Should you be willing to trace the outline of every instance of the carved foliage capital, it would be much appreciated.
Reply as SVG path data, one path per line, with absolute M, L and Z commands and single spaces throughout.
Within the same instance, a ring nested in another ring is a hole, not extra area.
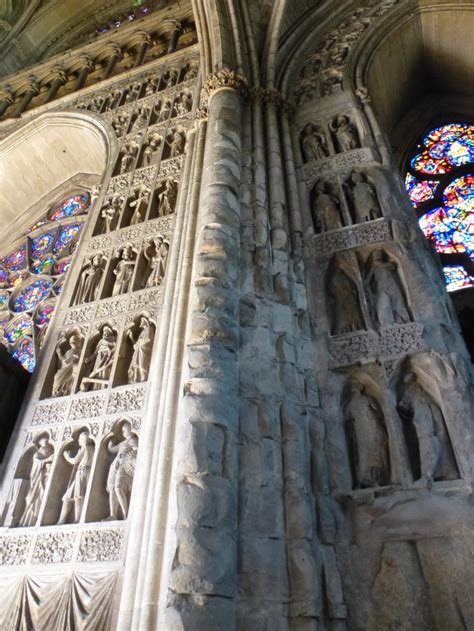
M 222 88 L 228 88 L 239 91 L 243 95 L 247 95 L 247 79 L 242 75 L 232 70 L 225 68 L 217 72 L 209 75 L 204 83 L 201 93 L 201 108 L 207 107 L 209 99 L 212 93 Z

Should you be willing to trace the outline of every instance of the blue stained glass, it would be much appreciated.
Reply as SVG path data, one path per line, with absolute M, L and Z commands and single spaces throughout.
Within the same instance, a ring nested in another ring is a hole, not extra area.
M 16 358 L 28 372 L 32 373 L 34 370 L 36 364 L 34 346 L 32 340 L 29 338 L 23 338 L 18 344 L 12 352 L 12 356 Z
M 430 209 L 419 218 L 420 226 L 426 237 L 431 241 L 441 256 L 457 254 L 466 255 L 474 261 L 474 172 L 463 172 L 458 169 L 474 162 L 474 126 L 467 123 L 451 123 L 431 130 L 424 138 L 410 162 L 411 168 L 420 174 L 407 173 L 405 183 L 409 195 L 414 206 L 424 203 Z M 474 279 L 469 274 L 464 265 L 444 265 L 448 292 L 474 285 Z M 447 181 L 447 175 L 442 181 L 445 187 L 440 191 L 440 174 L 450 174 L 452 179 Z
M 51 256 L 47 256 L 42 259 L 34 262 L 30 265 L 30 268 L 33 273 L 40 274 L 49 274 L 56 260 Z
M 18 248 L 14 250 L 7 256 L 3 259 L 2 263 L 7 269 L 11 271 L 15 271 L 20 270 L 26 268 L 27 264 L 27 252 L 26 245 L 23 245 Z
M 61 227 L 53 247 L 54 254 L 60 252 L 73 245 L 74 242 L 78 237 L 82 229 L 83 225 L 82 223 L 77 223 L 73 224 L 69 224 L 65 226 Z
M 453 265 L 451 266 L 444 266 L 443 270 L 446 280 L 447 291 L 450 292 L 469 287 L 474 285 L 474 278 L 470 276 L 462 265 Z
M 41 278 L 27 284 L 16 293 L 11 299 L 11 309 L 16 312 L 21 312 L 33 309 L 35 307 L 43 300 L 47 297 L 53 284 L 52 279 L 43 279 Z
M 32 256 L 35 260 L 39 258 L 44 254 L 49 251 L 51 247 L 55 237 L 55 231 L 51 232 L 46 232 L 39 236 L 31 239 L 31 247 Z
M 9 299 L 9 295 L 7 291 L 1 289 L 0 294 L 0 310 L 7 308 L 8 301 Z
M 69 269 L 71 262 L 71 258 L 63 258 L 56 262 L 54 266 L 53 273 L 55 275 L 59 275 L 64 273 Z
M 0 287 L 4 287 L 7 286 L 8 282 L 8 276 L 9 278 L 8 272 L 5 267 L 1 266 L 0 267 Z
M 10 317 L 10 313 L 7 311 L 2 311 L 4 312 L 0 312 L 0 327 L 5 327 L 6 323 L 9 321 Z
M 88 194 L 82 194 L 73 196 L 67 199 L 60 204 L 49 211 L 47 216 L 50 221 L 56 221 L 78 215 L 85 214 L 87 213 L 90 202 L 90 198 Z
M 53 288 L 54 292 L 56 295 L 60 295 L 61 292 L 65 281 L 65 277 L 63 276 L 58 279 Z
M 33 329 L 33 324 L 30 318 L 26 315 L 18 316 L 11 320 L 5 328 L 5 334 L 8 341 L 12 344 L 16 343 L 20 339 L 26 336 L 31 336 Z
M 44 325 L 49 323 L 51 319 L 55 309 L 55 302 L 48 302 L 41 305 L 38 309 L 36 313 L 34 318 L 37 325 Z

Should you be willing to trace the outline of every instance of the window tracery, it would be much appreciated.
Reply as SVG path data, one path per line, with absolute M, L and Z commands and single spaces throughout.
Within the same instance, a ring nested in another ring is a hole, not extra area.
M 0 258 L 0 340 L 29 373 L 34 371 L 38 353 L 42 346 L 56 305 L 56 300 L 60 293 L 84 224 L 84 216 L 88 213 L 90 205 L 90 195 L 86 193 L 71 196 L 51 208 L 27 230 L 12 250 Z
M 449 123 L 429 130 L 412 153 L 409 159 L 405 183 L 409 196 L 418 213 L 420 226 L 427 239 L 432 242 L 441 257 L 448 291 L 454 291 L 474 285 L 472 270 L 474 253 L 474 126 L 468 123 Z

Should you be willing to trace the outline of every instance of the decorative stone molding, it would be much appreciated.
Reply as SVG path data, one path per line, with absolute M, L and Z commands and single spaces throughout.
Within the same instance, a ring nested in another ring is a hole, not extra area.
M 325 257 L 337 252 L 353 248 L 367 244 L 387 241 L 393 239 L 393 222 L 385 218 L 381 218 L 365 223 L 346 227 L 316 235 L 312 238 L 315 255 L 319 257 Z
M 207 108 L 209 103 L 210 96 L 219 89 L 228 88 L 238 91 L 245 97 L 248 93 L 248 83 L 246 77 L 234 71 L 227 68 L 221 70 L 208 76 L 203 85 L 201 92 L 201 97 L 200 108 Z
M 124 295 L 119 298 L 110 299 L 99 303 L 96 313 L 96 317 L 102 317 L 111 316 L 123 313 L 127 310 L 128 295 Z
M 184 158 L 183 156 L 178 156 L 178 157 L 167 160 L 161 162 L 159 168 L 159 177 L 172 176 L 178 176 L 181 172 L 183 164 Z
M 121 175 L 111 178 L 107 191 L 107 195 L 113 194 L 117 192 L 122 192 L 129 188 L 131 179 L 131 173 Z
M 33 550 L 32 561 L 33 564 L 67 563 L 72 561 L 73 553 L 73 548 L 76 537 L 76 532 L 67 531 L 69 532 L 56 532 L 40 533 L 37 537 Z
M 134 293 L 131 297 L 129 306 L 129 310 L 136 310 L 141 309 L 154 305 L 160 301 L 162 294 L 162 289 L 160 285 L 158 287 L 140 292 L 141 293 Z
M 379 341 L 381 354 L 385 357 L 397 356 L 422 350 L 424 346 L 423 341 L 423 326 L 418 323 L 408 323 L 382 329 L 380 332 L 380 339 Z
M 57 402 L 39 404 L 36 409 L 33 417 L 31 425 L 35 426 L 40 425 L 53 424 L 60 423 L 65 420 L 68 406 L 68 401 L 55 401 Z
M 0 565 L 3 566 L 22 565 L 26 563 L 29 551 L 32 541 L 32 535 L 21 535 L 19 536 L 10 536 L 0 537 Z
M 96 529 L 82 531 L 77 558 L 78 562 L 108 562 L 120 560 L 122 552 L 124 537 L 124 529 L 118 528 Z
M 133 176 L 132 187 L 136 187 L 142 185 L 149 187 L 153 185 L 156 175 L 158 168 L 156 165 L 153 165 L 136 170 Z
M 370 360 L 380 356 L 385 360 L 394 357 L 401 356 L 419 351 L 424 348 L 423 337 L 423 326 L 418 323 L 408 323 L 384 328 L 379 331 L 358 332 L 330 337 L 328 345 L 332 368 L 356 364 Z
M 71 438 L 74 432 L 77 428 L 82 426 L 82 423 L 77 425 L 69 425 L 65 427 L 63 435 L 63 441 Z M 95 437 L 99 435 L 101 427 L 100 423 L 96 422 L 88 422 L 87 425 L 90 430 L 90 434 Z
M 69 420 L 73 420 L 100 416 L 104 411 L 106 399 L 106 393 L 101 394 L 95 394 L 82 397 L 73 401 L 69 415 Z
M 377 355 L 378 349 L 378 341 L 375 332 L 357 332 L 333 337 L 329 338 L 329 348 L 330 362 L 332 367 L 336 367 L 355 364 L 362 361 L 367 361 Z
M 109 419 L 105 422 L 104 427 L 104 435 L 110 433 L 113 427 L 117 422 L 119 420 L 125 418 L 131 424 L 133 429 L 138 432 L 140 430 L 142 421 L 141 417 L 137 416 L 130 416 L 122 417 L 123 416 L 113 419 Z
M 318 177 L 329 177 L 333 175 L 335 171 L 344 172 L 348 172 L 357 167 L 369 163 L 379 161 L 374 151 L 370 148 L 359 148 L 332 156 L 322 160 L 308 163 L 303 166 L 303 176 L 306 181 L 308 187 L 311 186 Z
M 114 240 L 115 235 L 111 233 L 111 234 L 102 235 L 95 237 L 91 239 L 88 245 L 88 253 L 92 253 L 98 251 L 107 251 L 114 244 Z
M 82 323 L 89 322 L 92 318 L 94 309 L 93 305 L 85 305 L 80 307 L 69 309 L 66 315 L 64 322 L 65 325 L 69 325 L 75 323 Z
M 146 386 L 135 388 L 129 388 L 117 391 L 111 393 L 107 411 L 108 415 L 119 412 L 126 412 L 140 410 L 142 409 L 145 401 L 146 390 Z

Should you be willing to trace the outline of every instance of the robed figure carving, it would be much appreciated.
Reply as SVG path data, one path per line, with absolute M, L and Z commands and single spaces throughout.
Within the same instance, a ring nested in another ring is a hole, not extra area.
M 374 187 L 368 181 L 365 175 L 357 171 L 353 171 L 351 178 L 351 182 L 349 186 L 350 192 L 350 200 L 354 215 L 354 219 L 355 223 L 361 223 L 379 218 L 381 215 L 381 208 Z
M 324 232 L 341 228 L 343 226 L 340 209 L 340 199 L 331 192 L 329 184 L 323 180 L 319 180 L 315 185 L 312 192 L 313 198 L 311 206 L 314 228 L 319 232 Z
M 326 158 L 329 154 L 325 135 L 323 131 L 315 125 L 308 123 L 305 126 L 301 135 L 301 145 L 304 161 L 305 162 L 309 162 Z
M 102 252 L 99 252 L 90 259 L 81 272 L 77 289 L 73 305 L 77 305 L 94 301 L 98 298 L 98 294 L 106 260 Z
M 149 240 L 149 245 L 144 250 L 144 255 L 148 262 L 148 266 L 150 270 L 145 287 L 150 288 L 160 285 L 165 275 L 169 251 L 169 245 L 164 240 L 161 235 Z
M 337 149 L 340 153 L 355 149 L 359 147 L 358 133 L 355 127 L 351 122 L 349 117 L 345 114 L 338 114 L 333 120 L 330 125 L 330 129 L 334 134 Z
M 130 288 L 136 261 L 133 246 L 130 244 L 126 244 L 123 248 L 120 259 L 116 265 L 113 273 L 116 278 L 112 292 L 112 296 L 120 295 L 128 292 Z
M 110 377 L 117 341 L 117 337 L 115 331 L 107 324 L 103 326 L 101 336 L 97 342 L 93 351 L 90 356 L 84 359 L 84 364 L 89 364 L 94 361 L 93 367 L 88 376 L 82 379 L 81 388 L 82 392 L 90 389 L 95 390 L 100 389 L 107 384 Z
M 416 373 L 411 370 L 402 377 L 401 391 L 398 403 L 398 409 L 404 424 L 404 433 L 414 481 L 421 478 L 426 481 L 453 479 L 457 479 L 459 475 L 452 448 L 451 442 L 447 433 L 444 417 L 439 405 L 421 383 Z
M 128 381 L 130 384 L 142 382 L 147 380 L 148 376 L 154 337 L 154 329 L 149 317 L 147 314 L 142 314 L 139 321 L 139 328 L 138 335 L 134 337 L 131 326 L 127 333 L 127 337 L 133 348 L 133 352 L 128 371 Z
M 78 368 L 84 339 L 82 335 L 78 334 L 71 334 L 68 339 L 65 337 L 61 337 L 56 346 L 56 353 L 58 360 L 58 367 L 54 375 L 52 393 L 54 397 L 71 395 Z M 68 347 L 65 351 L 62 347 L 67 343 Z
M 353 468 L 354 488 L 368 488 L 388 484 L 390 477 L 388 440 L 383 411 L 377 401 L 369 395 L 365 387 L 361 384 L 353 382 L 351 386 L 347 402 L 344 408 L 344 415 Z
M 369 288 L 373 305 L 378 323 L 380 327 L 406 323 L 411 320 L 404 290 L 399 275 L 398 264 L 392 261 L 384 250 L 377 250 L 371 254 L 368 260 L 366 268 L 366 286 Z
M 28 492 L 25 499 L 25 507 L 19 523 L 20 526 L 34 526 L 38 518 L 41 505 L 50 471 L 54 453 L 54 448 L 47 437 L 42 437 L 38 442 L 38 447 L 34 454 L 29 476 L 29 485 Z
M 94 447 L 93 443 L 89 437 L 89 432 L 85 430 L 79 434 L 78 441 L 78 448 L 77 453 L 73 456 L 65 450 L 62 455 L 66 461 L 73 466 L 67 489 L 62 498 L 62 507 L 58 525 L 64 524 L 68 518 L 72 506 L 74 506 L 74 513 L 73 522 L 78 523 L 81 516 L 84 499 L 86 492 L 91 469 L 94 452 Z
M 364 322 L 360 304 L 358 288 L 354 281 L 338 262 L 334 263 L 329 268 L 326 286 L 328 305 L 328 314 L 330 322 L 331 335 L 337 335 L 359 330 L 364 329 Z
M 128 510 L 134 475 L 138 448 L 138 439 L 132 432 L 132 428 L 130 423 L 127 421 L 122 424 L 122 430 L 123 440 L 117 444 L 113 444 L 113 439 L 110 440 L 107 447 L 109 453 L 116 455 L 110 467 L 107 479 L 107 491 L 109 495 L 109 503 L 110 511 L 109 520 L 126 519 L 128 514 Z

